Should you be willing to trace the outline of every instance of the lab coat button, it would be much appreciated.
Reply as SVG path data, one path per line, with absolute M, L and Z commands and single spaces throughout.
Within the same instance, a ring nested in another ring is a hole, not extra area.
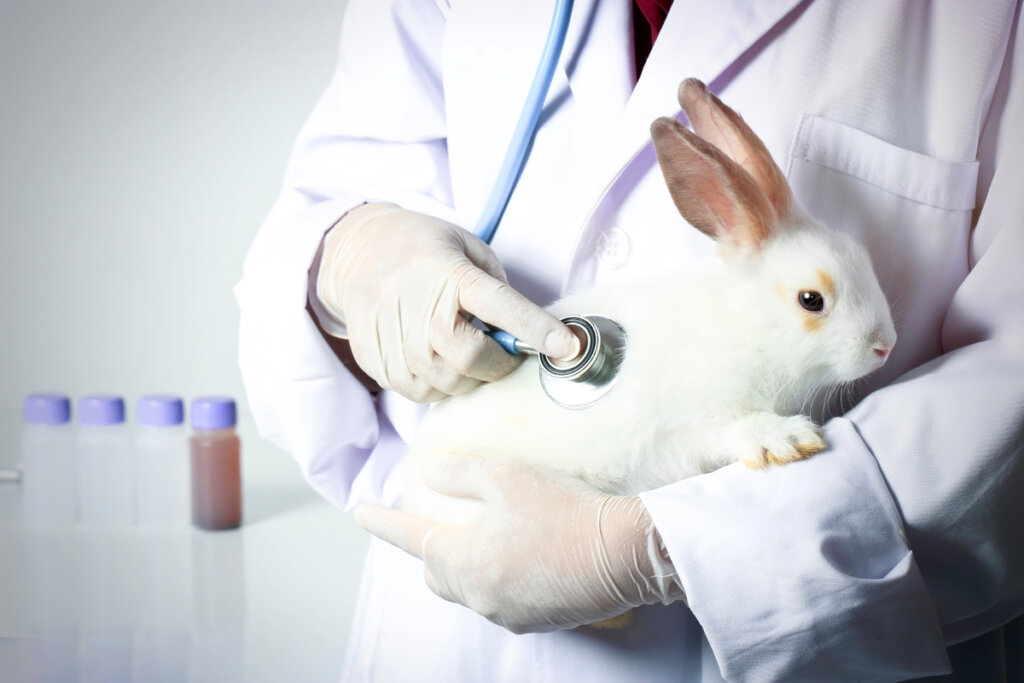
M 602 233 L 597 240 L 595 247 L 596 256 L 601 266 L 608 269 L 616 269 L 622 267 L 628 260 L 631 250 L 631 244 L 628 234 L 619 228 L 612 228 Z

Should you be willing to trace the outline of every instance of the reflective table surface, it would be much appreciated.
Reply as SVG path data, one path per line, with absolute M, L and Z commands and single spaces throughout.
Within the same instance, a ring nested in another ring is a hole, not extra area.
M 186 527 L 176 531 L 154 531 L 132 528 L 115 531 L 27 528 L 23 521 L 21 486 L 14 483 L 0 483 L 0 680 L 9 683 L 28 681 L 338 681 L 367 538 L 350 517 L 319 498 L 303 481 L 288 456 L 243 429 L 244 524 L 239 530 L 209 532 Z M 6 452 L 0 466 L 11 467 L 17 462 Z

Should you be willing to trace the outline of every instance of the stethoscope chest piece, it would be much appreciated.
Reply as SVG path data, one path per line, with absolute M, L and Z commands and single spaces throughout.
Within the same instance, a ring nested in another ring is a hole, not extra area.
M 626 355 L 627 337 L 625 331 L 616 321 L 600 316 L 569 316 L 561 320 L 580 338 L 581 352 L 577 357 L 569 361 L 555 361 L 544 355 L 540 355 L 540 381 L 543 389 L 550 399 L 561 406 L 571 409 L 582 409 L 592 404 L 609 392 L 616 382 Z

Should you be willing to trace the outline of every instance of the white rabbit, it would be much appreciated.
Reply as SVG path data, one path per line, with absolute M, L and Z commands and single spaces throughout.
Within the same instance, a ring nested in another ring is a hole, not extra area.
M 745 122 L 694 78 L 681 83 L 678 96 L 695 134 L 671 117 L 657 119 L 650 128 L 658 160 L 675 204 L 688 223 L 716 240 L 721 260 L 693 272 L 627 287 L 589 290 L 560 300 L 548 309 L 557 315 L 601 315 L 621 323 L 629 339 L 616 386 L 586 409 L 570 410 L 551 401 L 541 389 L 536 358 L 530 358 L 505 378 L 435 405 L 426 416 L 412 446 L 414 461 L 440 451 L 524 460 L 572 474 L 612 494 L 631 494 L 740 461 L 754 468 L 802 459 L 826 448 L 820 428 L 801 412 L 823 387 L 852 381 L 882 366 L 897 340 L 889 309 L 865 249 L 848 236 L 831 231 L 804 213 L 795 203 L 783 173 Z M 473 515 L 472 501 L 444 498 L 411 475 L 402 502 L 403 508 L 440 522 L 459 523 Z

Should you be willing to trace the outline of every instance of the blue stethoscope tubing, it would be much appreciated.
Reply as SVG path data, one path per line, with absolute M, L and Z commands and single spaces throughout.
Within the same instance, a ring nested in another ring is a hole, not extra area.
M 480 239 L 489 244 L 492 240 L 518 178 L 540 117 L 541 111 L 563 48 L 573 5 L 573 0 L 556 0 L 552 21 L 541 57 L 522 110 L 491 192 L 474 232 Z

